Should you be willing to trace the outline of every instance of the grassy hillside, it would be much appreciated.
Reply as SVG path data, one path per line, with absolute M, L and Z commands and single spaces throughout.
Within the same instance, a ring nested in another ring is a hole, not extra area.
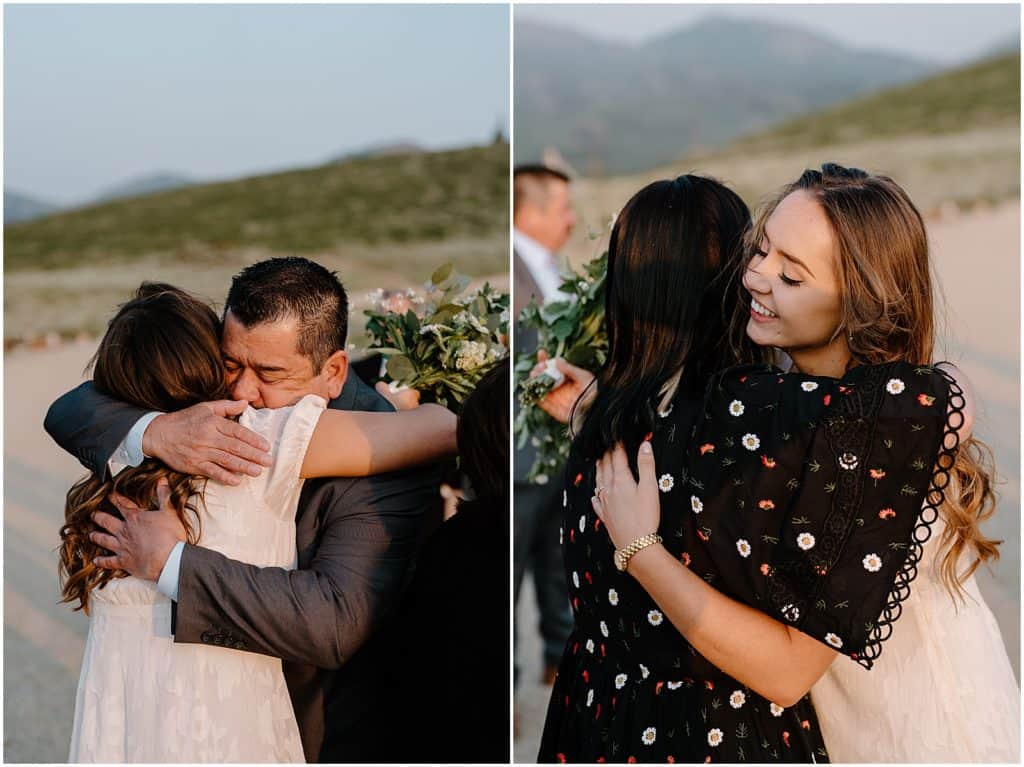
M 589 241 L 583 232 L 605 230 L 604 224 L 638 189 L 653 180 L 691 172 L 714 176 L 733 188 L 753 208 L 772 192 L 795 179 L 804 168 L 818 167 L 824 162 L 837 162 L 892 176 L 908 193 L 925 215 L 950 204 L 968 208 L 981 201 L 992 204 L 1020 196 L 1020 53 L 1001 56 L 907 86 L 901 86 L 801 117 L 735 141 L 719 149 L 685 154 L 671 164 L 641 173 L 605 179 L 583 179 L 576 185 L 578 205 L 584 224 L 566 252 L 574 261 L 594 254 L 605 240 Z
M 911 85 L 893 88 L 810 115 L 787 121 L 773 129 L 740 139 L 730 149 L 749 151 L 783 150 L 907 135 L 935 135 L 1008 124 L 1019 125 L 1020 109 L 1020 56 L 1018 52 L 996 57 L 965 68 L 938 75 Z
M 437 242 L 453 238 L 487 238 L 508 232 L 508 145 L 498 145 L 444 152 L 363 158 L 316 168 L 193 187 L 138 198 L 119 200 L 4 228 L 5 270 L 47 269 L 130 262 L 141 257 L 177 263 L 217 261 L 219 254 L 240 249 L 259 249 L 271 252 L 301 254 L 321 252 L 353 243 L 371 245 Z
M 507 286 L 509 207 L 509 149 L 507 144 L 454 151 L 360 158 L 316 168 L 183 189 L 89 207 L 5 227 L 4 337 L 8 344 L 52 334 L 65 337 L 101 333 L 112 313 L 144 280 L 162 280 L 191 291 L 215 304 L 223 299 L 233 275 L 252 262 L 279 255 L 304 255 L 338 272 L 351 296 L 353 336 L 357 343 L 369 292 L 376 288 L 403 288 L 422 284 L 440 264 L 451 260 L 460 272 Z

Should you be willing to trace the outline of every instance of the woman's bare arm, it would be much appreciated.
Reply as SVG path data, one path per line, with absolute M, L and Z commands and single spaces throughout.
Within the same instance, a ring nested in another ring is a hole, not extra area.
M 837 657 L 837 653 L 822 643 L 751 607 L 722 594 L 677 560 L 662 545 L 648 546 L 630 559 L 627 572 L 635 578 L 659 606 L 673 625 L 709 662 L 772 702 L 787 707 L 797 702 Z M 649 444 L 644 442 L 638 457 L 640 483 L 634 482 L 623 447 L 619 446 L 599 462 L 597 485 L 603 488 L 600 502 L 595 498 L 594 507 L 607 529 L 616 548 L 622 548 L 637 538 L 658 529 L 660 512 L 654 457 Z
M 364 412 L 325 410 L 321 415 L 308 447 L 301 469 L 301 477 L 344 476 L 364 476 L 392 471 L 441 459 L 457 454 L 456 436 L 457 416 L 440 405 L 426 404 L 413 409 L 396 412 Z

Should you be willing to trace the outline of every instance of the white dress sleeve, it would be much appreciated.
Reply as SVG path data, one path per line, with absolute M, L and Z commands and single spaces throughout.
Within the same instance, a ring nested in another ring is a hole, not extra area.
M 247 409 L 240 417 L 239 424 L 264 437 L 270 444 L 271 467 L 265 467 L 259 476 L 246 478 L 248 487 L 272 512 L 294 516 L 293 501 L 302 482 L 300 472 L 309 443 L 319 419 L 327 404 L 323 398 L 313 394 L 304 396 L 296 405 L 282 408 Z

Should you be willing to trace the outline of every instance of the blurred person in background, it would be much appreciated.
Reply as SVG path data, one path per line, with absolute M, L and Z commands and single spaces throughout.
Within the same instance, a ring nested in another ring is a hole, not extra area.
M 393 657 L 401 660 L 392 697 L 402 728 L 393 759 L 403 762 L 452 763 L 507 763 L 509 759 L 508 611 L 509 509 L 508 490 L 510 365 L 507 356 L 485 375 L 463 405 L 457 428 L 460 468 L 469 485 L 454 514 L 431 535 L 417 560 L 415 577 L 403 601 Z
M 526 479 L 536 451 L 528 444 L 516 452 L 514 468 L 514 597 L 516 608 L 516 631 L 520 631 L 518 613 L 519 592 L 526 570 L 531 571 L 540 616 L 539 629 L 543 644 L 542 683 L 552 683 L 565 644 L 572 630 L 572 620 L 566 595 L 566 583 L 558 538 L 560 516 L 561 484 L 556 479 L 545 484 L 530 484 Z M 570 179 L 565 173 L 543 165 L 525 165 L 515 168 L 513 185 L 514 317 L 518 316 L 532 299 L 542 304 L 562 299 L 556 255 L 568 240 L 576 224 L 571 199 Z M 514 341 L 517 352 L 537 347 L 536 333 L 515 322 Z

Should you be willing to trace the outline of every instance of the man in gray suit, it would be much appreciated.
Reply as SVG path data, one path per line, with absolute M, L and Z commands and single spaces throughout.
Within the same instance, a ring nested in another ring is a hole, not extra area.
M 101 518 L 113 538 L 102 541 L 114 551 L 107 564 L 158 582 L 158 589 L 174 601 L 173 628 L 175 642 L 213 644 L 282 658 L 307 761 L 388 762 L 388 746 L 402 725 L 387 718 L 388 663 L 383 643 L 370 637 L 386 625 L 406 579 L 425 513 L 439 502 L 437 469 L 421 468 L 362 478 L 306 480 L 296 516 L 298 569 L 262 568 L 229 559 L 201 546 L 186 545 L 176 517 L 157 510 Z M 380 411 L 394 408 L 350 371 L 346 354 L 347 296 L 335 274 L 304 258 L 283 258 L 253 264 L 234 278 L 225 306 L 222 349 L 231 396 L 255 407 L 281 407 L 312 393 L 325 397 L 335 409 Z M 106 397 L 86 383 L 54 402 L 44 425 L 54 439 L 98 476 L 153 456 L 176 470 L 237 484 L 235 473 L 258 473 L 268 462 L 262 438 L 223 417 L 242 408 L 228 403 L 204 403 L 175 413 L 149 414 Z
M 528 444 L 516 452 L 514 460 L 514 598 L 517 609 L 520 586 L 526 571 L 531 571 L 540 614 L 539 628 L 543 642 L 544 682 L 552 681 L 572 626 L 558 534 L 561 518 L 561 477 L 551 477 L 546 485 L 528 483 L 525 479 L 536 453 Z M 540 165 L 528 165 L 515 168 L 513 185 L 514 313 L 516 317 L 532 298 L 543 304 L 561 298 L 559 272 L 554 255 L 566 243 L 575 225 L 569 177 L 559 171 Z M 516 322 L 514 342 L 518 351 L 536 349 L 537 335 Z

